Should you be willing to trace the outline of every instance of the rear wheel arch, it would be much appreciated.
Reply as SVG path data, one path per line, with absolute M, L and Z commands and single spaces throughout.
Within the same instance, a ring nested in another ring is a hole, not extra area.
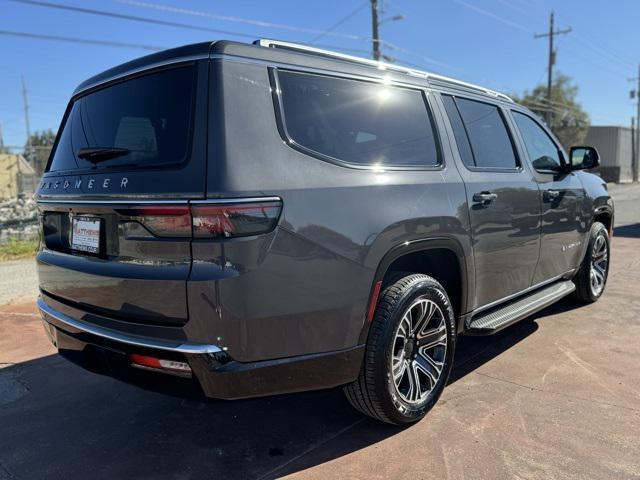
M 469 293 L 473 286 L 470 280 L 469 264 L 462 246 L 457 240 L 445 237 L 427 239 L 405 242 L 389 250 L 382 259 L 379 264 L 372 283 L 368 308 L 373 300 L 378 282 L 382 282 L 382 287 L 392 279 L 397 277 L 398 271 L 406 274 L 417 273 L 428 275 L 441 283 L 451 300 L 455 316 L 459 318 L 467 311 Z M 360 337 L 360 342 L 366 342 L 370 324 L 365 321 Z

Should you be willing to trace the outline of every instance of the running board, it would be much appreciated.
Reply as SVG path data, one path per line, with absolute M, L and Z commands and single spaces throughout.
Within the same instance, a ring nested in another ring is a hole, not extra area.
M 569 280 L 565 280 L 553 284 L 540 289 L 523 297 L 491 311 L 487 313 L 481 313 L 477 316 L 472 318 L 467 330 L 468 334 L 485 335 L 491 335 L 516 322 L 550 305 L 576 290 L 573 282 Z

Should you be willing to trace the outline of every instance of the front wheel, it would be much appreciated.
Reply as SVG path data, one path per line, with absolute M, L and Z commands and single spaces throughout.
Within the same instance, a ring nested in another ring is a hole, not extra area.
M 576 287 L 576 296 L 578 300 L 587 303 L 595 302 L 601 296 L 604 291 L 608 277 L 610 254 L 610 242 L 608 232 L 605 226 L 599 222 L 594 222 L 591 228 L 588 247 L 582 264 L 574 279 Z
M 455 320 L 450 301 L 444 288 L 433 278 L 420 274 L 407 274 L 394 281 L 384 289 L 379 300 L 369 333 L 363 365 L 358 379 L 344 388 L 345 394 L 350 403 L 361 412 L 379 420 L 397 425 L 410 423 L 420 420 L 434 405 L 442 393 L 452 367 L 456 340 Z

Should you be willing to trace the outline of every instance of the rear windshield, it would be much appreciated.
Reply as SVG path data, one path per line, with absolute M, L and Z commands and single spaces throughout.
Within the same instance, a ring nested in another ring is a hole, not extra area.
M 93 168 L 97 169 L 128 166 L 143 167 L 182 163 L 188 156 L 191 133 L 195 76 L 195 69 L 192 65 L 156 72 L 107 87 L 77 99 L 72 105 L 60 134 L 59 141 L 53 154 L 48 171 L 63 171 Z M 84 154 L 89 149 L 120 149 L 118 155 L 95 155 L 90 162 Z

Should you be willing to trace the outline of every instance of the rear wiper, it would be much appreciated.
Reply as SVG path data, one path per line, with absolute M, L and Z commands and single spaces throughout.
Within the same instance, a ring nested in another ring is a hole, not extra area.
M 105 147 L 99 148 L 83 148 L 77 151 L 77 155 L 79 158 L 84 159 L 94 164 L 129 154 L 131 152 L 128 148 Z

